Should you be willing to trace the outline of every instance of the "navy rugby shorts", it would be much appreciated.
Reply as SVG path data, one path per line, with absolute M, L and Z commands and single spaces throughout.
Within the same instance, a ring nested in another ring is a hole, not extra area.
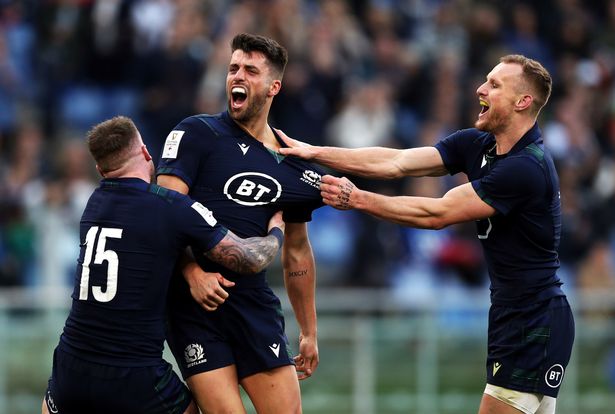
M 169 302 L 167 342 L 173 353 L 184 379 L 196 374 L 232 365 L 236 366 L 239 379 L 261 372 L 288 365 L 294 365 L 285 333 L 285 323 L 279 299 L 268 286 L 245 288 L 230 288 L 227 300 L 213 312 L 204 311 L 184 290 L 184 300 L 174 296 Z
M 489 312 L 488 355 L 486 364 L 487 374 L 487 383 L 514 390 L 545 395 L 556 398 L 560 389 L 571 354 L 575 332 L 574 321 L 571 309 L 565 296 L 558 296 L 545 301 L 522 307 L 512 307 L 492 305 Z
M 161 360 L 159 365 L 146 367 L 120 367 L 103 365 L 82 360 L 57 348 L 54 353 L 52 373 L 44 399 L 49 412 L 53 414 L 139 414 L 183 414 L 193 398 L 188 389 L 179 378 L 168 362 Z

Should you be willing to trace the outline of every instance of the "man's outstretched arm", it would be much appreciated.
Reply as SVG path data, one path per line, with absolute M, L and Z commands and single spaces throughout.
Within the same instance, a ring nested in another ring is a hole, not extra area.
M 440 229 L 452 224 L 483 219 L 493 216 L 497 211 L 480 198 L 470 183 L 463 184 L 450 190 L 442 198 L 435 198 L 404 196 L 387 196 L 358 189 L 351 181 L 344 177 L 340 178 L 328 175 L 323 177 L 321 187 L 321 194 L 325 203 L 341 210 L 356 209 L 381 219 L 403 225 L 417 228 L 434 229 Z
M 280 148 L 279 152 L 284 155 L 295 156 L 306 159 L 345 173 L 377 179 L 392 179 L 407 176 L 440 176 L 448 174 L 438 150 L 434 147 L 424 147 L 405 149 L 397 149 L 381 147 L 349 148 L 322 146 L 313 146 L 290 138 L 281 131 L 275 130 L 289 147 L 287 148 Z

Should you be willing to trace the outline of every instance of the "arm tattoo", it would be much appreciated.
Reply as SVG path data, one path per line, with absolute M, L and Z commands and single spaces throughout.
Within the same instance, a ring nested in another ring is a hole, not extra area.
M 289 271 L 288 274 L 289 277 L 298 277 L 306 275 L 308 271 L 307 269 L 303 269 L 301 270 L 293 271 Z
M 273 261 L 280 247 L 276 236 L 254 237 L 243 239 L 229 231 L 225 237 L 212 249 L 205 253 L 205 256 L 211 260 L 222 265 L 231 270 L 243 274 L 251 274 L 260 272 Z

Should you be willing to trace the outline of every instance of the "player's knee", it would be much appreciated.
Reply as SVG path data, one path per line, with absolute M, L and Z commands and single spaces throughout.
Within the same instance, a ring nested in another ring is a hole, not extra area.
M 302 414 L 302 406 L 301 399 L 300 395 L 299 395 L 295 397 L 291 397 L 282 402 L 281 402 L 283 406 L 285 407 L 284 412 L 287 412 L 291 414 Z M 277 407 L 280 404 L 276 404 Z M 278 403 L 280 403 L 280 402 L 279 400 Z

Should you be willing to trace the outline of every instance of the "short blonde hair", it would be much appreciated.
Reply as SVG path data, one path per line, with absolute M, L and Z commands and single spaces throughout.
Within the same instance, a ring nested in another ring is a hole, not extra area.
M 547 70 L 542 64 L 537 61 L 518 54 L 511 54 L 500 58 L 500 63 L 510 63 L 519 64 L 522 68 L 523 76 L 530 86 L 534 93 L 533 98 L 532 111 L 536 116 L 546 104 L 551 94 L 552 88 L 552 80 L 551 76 Z

